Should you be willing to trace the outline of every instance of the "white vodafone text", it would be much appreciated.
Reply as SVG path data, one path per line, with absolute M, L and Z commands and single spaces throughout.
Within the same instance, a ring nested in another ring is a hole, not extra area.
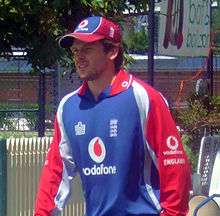
M 112 175 L 116 174 L 117 168 L 116 170 L 116 166 L 105 166 L 102 164 L 101 163 L 98 167 L 96 164 L 92 167 L 91 168 L 87 168 L 89 167 L 83 168 L 83 171 L 84 175 L 88 176 L 91 175 Z

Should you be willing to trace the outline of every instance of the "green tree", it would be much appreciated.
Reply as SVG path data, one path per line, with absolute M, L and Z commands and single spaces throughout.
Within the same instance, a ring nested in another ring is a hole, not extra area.
M 61 57 L 65 56 L 65 52 L 58 47 L 57 42 L 57 38 L 66 32 L 71 32 L 78 22 L 85 17 L 92 14 L 97 15 L 105 15 L 115 20 L 125 21 L 127 15 L 124 15 L 123 11 L 128 11 L 128 13 L 146 13 L 148 0 L 116 0 L 112 1 L 106 0 L 57 0 L 0 0 L 0 55 L 7 56 L 11 55 L 13 48 L 23 48 L 27 53 L 28 60 L 32 65 L 35 70 L 43 69 L 46 67 L 50 67 L 57 63 Z
M 129 53 L 140 53 L 142 54 L 147 52 L 148 44 L 148 35 L 145 27 L 143 25 L 140 30 L 135 30 L 135 26 L 133 25 L 124 38 L 124 40 L 127 46 Z

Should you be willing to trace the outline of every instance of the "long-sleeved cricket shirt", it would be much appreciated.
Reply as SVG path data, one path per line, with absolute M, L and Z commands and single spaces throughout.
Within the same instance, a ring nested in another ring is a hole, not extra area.
M 187 158 L 182 145 L 181 140 L 165 100 L 159 92 L 123 70 L 120 70 L 113 83 L 100 94 L 98 100 L 95 100 L 86 82 L 77 90 L 65 96 L 61 101 L 56 115 L 54 136 L 48 152 L 42 172 L 36 201 L 35 216 L 44 216 L 55 215 L 63 209 L 70 194 L 71 180 L 79 171 L 86 202 L 86 216 L 132 216 L 145 215 L 178 216 L 186 215 L 188 207 L 188 200 L 190 185 L 190 170 Z

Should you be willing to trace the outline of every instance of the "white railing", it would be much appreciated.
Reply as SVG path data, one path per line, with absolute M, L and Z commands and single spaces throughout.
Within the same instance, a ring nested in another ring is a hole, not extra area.
M 33 216 L 33 212 L 35 199 L 41 168 L 44 163 L 45 156 L 50 143 L 52 139 L 51 137 L 35 138 L 16 138 L 7 139 L 7 216 Z M 79 178 L 77 177 L 73 184 L 73 198 L 66 207 L 61 215 L 62 216 L 80 216 L 84 215 L 85 209 L 85 205 L 82 197 L 82 193 Z

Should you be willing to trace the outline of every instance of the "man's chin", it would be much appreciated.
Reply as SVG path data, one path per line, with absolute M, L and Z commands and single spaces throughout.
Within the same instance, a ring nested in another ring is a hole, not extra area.
M 88 80 L 88 76 L 86 74 L 80 73 L 78 71 L 79 78 L 84 81 L 84 80 Z
M 97 76 L 87 76 L 79 75 L 80 79 L 83 81 L 93 81 L 97 79 Z
M 96 80 L 99 76 L 98 72 L 97 74 L 95 73 L 87 73 L 89 74 L 84 73 L 80 72 L 82 73 L 78 72 L 79 78 L 83 81 L 92 81 Z
M 79 76 L 82 81 L 88 81 L 87 77 Z
M 82 81 L 93 81 L 95 79 L 90 78 L 92 77 L 83 76 L 79 76 Z

